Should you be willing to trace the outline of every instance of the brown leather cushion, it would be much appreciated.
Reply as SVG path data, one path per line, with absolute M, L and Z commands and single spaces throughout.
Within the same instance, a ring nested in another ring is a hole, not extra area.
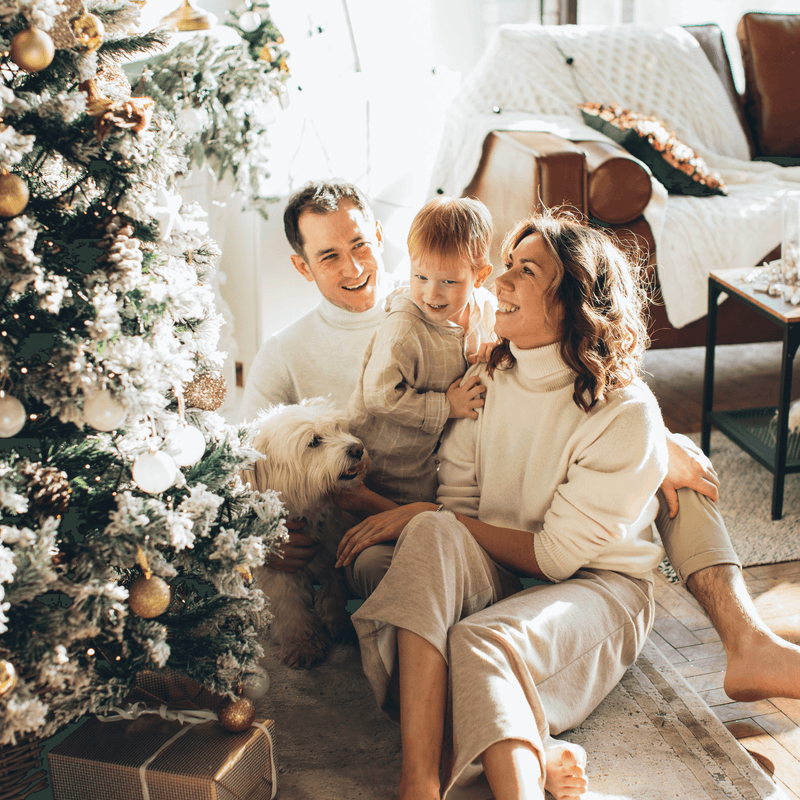
M 588 175 L 588 213 L 602 222 L 615 225 L 629 222 L 640 216 L 649 202 L 652 194 L 652 184 L 650 172 L 643 164 L 618 146 L 608 143 L 589 141 L 575 142 L 585 152 Z
M 800 156 L 800 104 L 797 93 L 797 78 L 800 74 L 800 15 L 750 12 L 744 15 L 738 25 L 737 32 L 745 73 L 744 110 L 754 136 L 757 155 L 770 156 Z

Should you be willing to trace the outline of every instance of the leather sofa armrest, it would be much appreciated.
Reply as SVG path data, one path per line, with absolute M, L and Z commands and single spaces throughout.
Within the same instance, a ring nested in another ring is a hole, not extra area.
M 542 132 L 495 131 L 486 136 L 478 169 L 463 194 L 480 199 L 491 210 L 495 232 L 490 256 L 496 271 L 500 267 L 500 251 L 503 237 L 519 220 L 544 207 L 571 206 L 582 213 L 586 213 L 587 184 L 586 161 L 583 150 L 571 142 L 551 134 Z

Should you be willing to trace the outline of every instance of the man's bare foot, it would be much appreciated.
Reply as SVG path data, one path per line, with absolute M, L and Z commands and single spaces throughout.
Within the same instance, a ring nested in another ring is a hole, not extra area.
M 731 699 L 741 702 L 748 702 L 775 697 L 800 699 L 800 647 L 785 640 L 770 632 L 760 632 L 735 652 L 727 652 L 728 661 L 724 682 L 724 691 Z
M 545 755 L 545 789 L 557 800 L 580 797 L 585 794 L 588 788 L 588 781 L 585 774 L 586 760 L 586 752 L 581 746 L 549 737 L 544 743 Z

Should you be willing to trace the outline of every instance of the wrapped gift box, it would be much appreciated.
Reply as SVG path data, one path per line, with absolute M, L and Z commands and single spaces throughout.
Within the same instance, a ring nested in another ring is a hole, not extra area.
M 49 753 L 49 761 L 54 800 L 271 800 L 277 787 L 272 785 L 277 773 L 273 763 L 274 753 L 271 744 L 274 722 L 257 720 L 271 733 L 255 725 L 242 733 L 230 733 L 216 720 L 193 724 L 167 720 L 155 714 L 146 714 L 132 720 L 105 722 L 92 718 L 76 730 Z
M 167 670 L 159 671 L 142 670 L 137 674 L 134 686 L 126 701 L 132 703 L 139 702 L 157 706 L 164 703 L 171 709 L 205 709 L 216 711 L 223 697 L 213 693 L 198 683 L 177 672 Z

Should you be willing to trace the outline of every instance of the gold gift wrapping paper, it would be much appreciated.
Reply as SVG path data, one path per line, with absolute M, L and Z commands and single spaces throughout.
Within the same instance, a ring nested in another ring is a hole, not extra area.
M 127 703 L 143 702 L 149 705 L 165 704 L 171 709 L 207 709 L 216 712 L 223 696 L 215 694 L 196 682 L 179 673 L 167 670 L 161 671 L 142 670 L 137 674 L 134 687 L 127 698 Z
M 269 800 L 274 796 L 272 760 L 275 756 L 266 733 L 255 725 L 242 733 L 230 733 L 216 720 L 194 724 L 165 720 L 161 716 L 149 714 L 130 721 L 102 722 L 94 718 L 87 721 L 50 752 L 49 761 L 54 800 Z M 189 729 L 170 743 L 144 768 L 150 758 L 184 727 Z M 274 720 L 256 720 L 263 724 L 274 737 Z

